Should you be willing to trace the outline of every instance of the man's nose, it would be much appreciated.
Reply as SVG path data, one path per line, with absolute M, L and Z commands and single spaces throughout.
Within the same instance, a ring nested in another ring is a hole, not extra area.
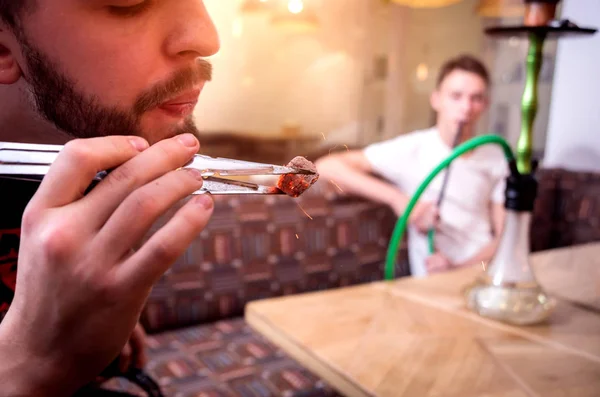
M 472 112 L 474 105 L 473 101 L 472 101 L 469 99 L 465 99 L 461 101 L 461 112 L 466 115 L 470 114 Z
M 220 43 L 218 34 L 211 18 L 205 6 L 203 1 L 195 0 L 178 0 L 172 4 L 172 16 L 170 21 L 172 28 L 166 42 L 166 50 L 170 57 L 183 57 L 193 59 L 200 57 L 208 57 L 217 53 L 220 48 Z

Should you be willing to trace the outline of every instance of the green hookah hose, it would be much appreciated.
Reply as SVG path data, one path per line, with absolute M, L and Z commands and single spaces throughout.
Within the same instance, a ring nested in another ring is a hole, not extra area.
M 441 208 L 441 206 L 445 196 L 445 193 L 450 174 L 451 168 L 451 164 L 447 168 L 437 202 L 437 206 L 438 212 Z M 436 224 L 428 230 L 428 240 L 429 250 L 430 254 L 433 254 L 435 250 L 435 246 L 434 241 Z M 462 122 L 459 125 L 456 133 L 452 143 L 452 151 L 456 148 L 462 135 L 464 126 Z M 439 220 L 438 218 L 435 222 L 437 224 Z
M 453 160 L 465 153 L 485 144 L 496 144 L 501 146 L 508 162 L 514 161 L 515 158 L 512 149 L 505 139 L 497 135 L 488 134 L 473 138 L 456 147 L 451 154 L 436 167 L 425 179 L 417 189 L 408 204 L 406 209 L 403 214 L 398 220 L 394 229 L 388 249 L 385 266 L 385 280 L 393 280 L 395 277 L 395 262 L 400 243 L 408 223 L 408 219 L 416 203 L 427 187 L 437 175 L 451 164 Z M 433 239 L 433 235 L 429 238 Z

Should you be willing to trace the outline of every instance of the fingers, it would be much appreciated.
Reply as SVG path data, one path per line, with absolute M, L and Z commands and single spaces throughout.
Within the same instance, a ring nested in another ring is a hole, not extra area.
M 435 273 L 439 271 L 440 270 L 440 266 L 439 262 L 434 259 L 436 258 L 432 258 L 432 259 L 427 261 L 426 266 L 428 272 L 431 273 Z
M 138 322 L 127 343 L 122 350 L 119 359 L 119 369 L 121 373 L 127 372 L 131 366 L 142 369 L 146 363 L 145 346 L 145 339 L 146 335 L 143 329 Z
M 214 204 L 211 197 L 205 194 L 193 197 L 188 203 L 179 210 L 167 224 L 160 229 L 130 258 L 119 268 L 120 276 L 133 288 L 148 287 L 152 286 L 177 258 L 181 256 L 194 239 L 207 224 L 212 213 Z
M 437 273 L 445 270 L 450 267 L 450 263 L 446 257 L 439 253 L 435 253 L 426 258 L 425 264 L 428 272 L 431 273 Z
M 141 370 L 146 364 L 147 360 L 145 349 L 145 345 L 146 335 L 144 330 L 142 326 L 138 323 L 135 328 L 131 337 L 130 342 L 133 351 L 132 356 L 132 365 Z
M 431 211 L 430 215 L 432 220 L 434 223 L 438 221 L 440 218 L 440 212 L 438 207 L 436 206 L 434 206 L 431 210 Z
M 173 171 L 151 183 L 138 189 L 127 197 L 106 223 L 96 236 L 94 242 L 94 251 L 107 263 L 118 263 L 125 255 L 131 253 L 131 248 L 136 246 L 147 234 L 150 228 L 158 219 L 162 215 L 179 201 L 191 194 L 202 186 L 202 173 L 193 169 L 183 169 L 181 170 Z
M 426 233 L 439 222 L 440 216 L 438 208 L 432 203 L 427 202 L 423 202 L 418 204 L 415 208 L 411 217 L 411 224 L 415 226 L 419 232 Z
M 120 355 L 119 360 L 119 369 L 121 373 L 123 373 L 127 372 L 131 364 L 133 351 L 132 347 L 129 341 L 124 347 Z
M 422 223 L 423 228 L 427 231 L 431 229 L 436 227 L 437 222 L 439 218 L 439 213 L 437 209 L 438 208 L 432 207 L 424 216 Z
M 81 203 L 89 217 L 88 221 L 98 229 L 106 222 L 120 205 L 133 191 L 186 164 L 199 149 L 199 144 L 196 138 L 190 134 L 186 134 L 162 141 L 152 146 L 139 156 L 137 156 L 114 170 L 83 199 Z
M 115 168 L 137 155 L 148 147 L 147 142 L 141 138 L 128 136 L 112 136 L 108 137 L 74 140 L 67 143 L 48 171 L 30 205 L 45 208 L 50 208 L 63 206 L 81 198 L 95 176 L 100 171 Z

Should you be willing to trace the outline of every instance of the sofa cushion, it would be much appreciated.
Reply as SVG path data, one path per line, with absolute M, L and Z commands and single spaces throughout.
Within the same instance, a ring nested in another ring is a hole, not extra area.
M 600 241 L 600 173 L 588 172 L 578 172 L 566 170 L 560 170 L 558 179 L 556 211 L 557 221 L 557 228 L 556 247 L 561 247 Z
M 333 397 L 339 395 L 324 382 L 304 368 L 258 334 L 252 331 L 242 319 L 237 319 L 217 322 L 210 325 L 191 327 L 175 331 L 156 334 L 148 337 L 147 345 L 149 360 L 146 370 L 161 386 L 165 395 L 173 397 L 212 396 L 219 397 L 255 396 L 274 397 Z M 110 389 L 126 391 L 135 395 L 144 396 L 137 387 L 121 379 L 113 379 L 102 387 Z
M 543 250 L 600 241 L 600 173 L 574 171 L 557 168 L 550 168 L 546 169 L 540 169 L 537 175 L 539 186 L 538 194 L 532 218 L 531 231 L 531 248 L 533 252 Z
M 538 192 L 533 210 L 530 231 L 530 243 L 531 251 L 535 252 L 550 249 L 556 246 L 557 242 L 557 199 L 558 189 L 561 171 L 557 169 L 541 169 L 535 174 L 538 181 Z
M 246 302 L 259 299 L 375 281 L 383 278 L 383 265 L 388 244 L 396 219 L 392 211 L 383 205 L 356 199 L 331 197 L 320 181 L 298 200 L 283 196 L 215 196 L 215 211 L 210 223 L 184 254 L 161 279 L 152 291 L 141 319 L 148 332 L 155 332 L 242 315 Z M 408 261 L 406 251 L 403 247 L 399 256 L 397 273 L 398 277 L 408 275 Z

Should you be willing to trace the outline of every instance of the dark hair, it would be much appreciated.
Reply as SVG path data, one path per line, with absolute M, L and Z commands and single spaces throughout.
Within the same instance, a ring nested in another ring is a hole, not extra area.
M 439 87 L 446 77 L 455 70 L 460 70 L 473 73 L 482 78 L 489 87 L 490 83 L 490 79 L 488 70 L 483 64 L 483 63 L 476 58 L 470 55 L 461 55 L 447 61 L 442 65 L 439 73 L 437 83 L 437 87 Z
M 17 28 L 19 24 L 19 18 L 21 13 L 27 9 L 28 11 L 34 4 L 36 0 L 0 0 L 0 19 L 7 23 L 11 28 Z

